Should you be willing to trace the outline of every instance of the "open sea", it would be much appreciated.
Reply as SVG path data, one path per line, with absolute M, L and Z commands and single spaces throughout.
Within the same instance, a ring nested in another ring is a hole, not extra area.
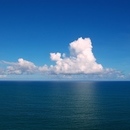
M 130 130 L 130 82 L 120 81 L 106 82 L 108 81 L 100 82 L 102 81 L 96 82 L 77 82 L 79 81 L 71 82 L 56 82 L 50 81 L 52 82 L 28 81 L 0 81 L 0 130 Z

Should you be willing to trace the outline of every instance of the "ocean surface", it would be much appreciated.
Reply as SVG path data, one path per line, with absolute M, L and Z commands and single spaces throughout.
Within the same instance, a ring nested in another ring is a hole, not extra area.
M 130 130 L 130 82 L 119 81 L 109 82 L 77 82 L 79 81 L 73 82 L 48 82 L 26 81 L 0 81 L 0 130 Z

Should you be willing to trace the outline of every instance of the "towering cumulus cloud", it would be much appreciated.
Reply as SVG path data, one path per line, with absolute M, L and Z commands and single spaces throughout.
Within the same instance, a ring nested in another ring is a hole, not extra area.
M 55 65 L 51 65 L 49 70 L 53 73 L 58 74 L 87 74 L 98 73 L 103 71 L 103 69 L 102 65 L 97 63 L 92 51 L 92 44 L 90 39 L 88 38 L 82 39 L 84 38 L 79 38 L 79 39 L 71 43 L 70 44 L 70 48 L 69 46 L 70 52 L 70 57 L 66 57 L 65 54 L 57 53 L 50 53 L 50 56 L 51 60 L 56 62 L 56 64 Z

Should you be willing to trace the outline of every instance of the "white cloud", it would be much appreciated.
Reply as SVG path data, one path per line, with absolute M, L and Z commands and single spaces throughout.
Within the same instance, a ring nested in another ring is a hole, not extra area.
M 20 59 L 19 57 L 18 62 L 13 63 L 15 62 L 3 62 L 10 65 L 8 67 L 7 65 L 6 73 L 9 74 L 32 74 L 36 72 L 37 68 L 34 63 L 31 62 L 23 59 L 21 57 Z
M 6 75 L 0 75 L 0 80 L 2 78 L 6 78 L 8 76 Z
M 101 64 L 97 63 L 96 59 L 92 51 L 92 44 L 90 39 L 88 38 L 80 38 L 77 40 L 72 42 L 69 46 L 70 56 L 67 57 L 65 53 L 62 54 L 58 52 L 56 53 L 50 53 L 50 58 L 53 62 L 54 60 L 55 65 L 49 65 L 51 66 L 45 65 L 41 66 L 37 66 L 33 63 L 29 61 L 22 59 L 24 58 L 19 58 L 17 62 L 14 62 L 0 61 L 0 64 L 5 65 L 3 69 L 1 67 L 0 72 L 0 78 L 3 78 L 7 76 L 5 75 L 14 75 L 37 74 L 41 74 L 45 75 L 42 77 L 51 77 L 51 79 L 68 79 L 72 80 L 85 79 L 91 80 L 118 79 L 125 79 L 125 76 L 119 71 L 117 71 L 113 69 L 108 69 L 104 68 Z
M 102 65 L 97 63 L 92 51 L 92 47 L 91 40 L 88 38 L 82 39 L 84 38 L 79 38 L 79 39 L 71 43 L 70 44 L 70 57 L 65 57 L 65 54 L 62 55 L 62 54 L 58 52 L 59 53 L 50 53 L 50 56 L 51 60 L 56 62 L 56 65 L 52 65 L 51 64 L 50 69 L 52 73 L 61 74 L 85 74 L 98 73 L 103 71 L 103 67 Z
M 41 67 L 38 67 L 38 71 L 42 73 L 47 72 L 49 72 L 49 69 L 47 65 L 45 65 Z
M 104 71 L 98 75 L 97 74 L 97 79 L 106 80 L 122 80 L 126 79 L 126 76 L 120 71 L 110 68 L 106 68 L 105 70 L 104 68 Z

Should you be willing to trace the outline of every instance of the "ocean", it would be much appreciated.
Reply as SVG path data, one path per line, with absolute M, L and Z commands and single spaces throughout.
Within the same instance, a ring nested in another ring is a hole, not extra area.
M 102 81 L 96 82 L 85 82 L 81 81 L 69 82 L 48 81 L 44 82 L 40 81 L 0 81 L 0 130 L 130 130 L 130 82 L 120 81 L 106 82 L 108 81 L 100 82 Z

